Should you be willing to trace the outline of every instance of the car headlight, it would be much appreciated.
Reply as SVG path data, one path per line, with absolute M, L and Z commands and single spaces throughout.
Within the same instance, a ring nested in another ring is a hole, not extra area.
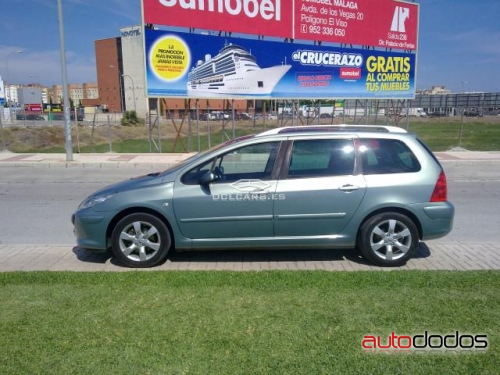
M 116 193 L 111 193 L 111 194 L 92 196 L 83 201 L 79 206 L 78 209 L 86 209 L 94 206 L 98 204 L 100 204 L 113 197 Z

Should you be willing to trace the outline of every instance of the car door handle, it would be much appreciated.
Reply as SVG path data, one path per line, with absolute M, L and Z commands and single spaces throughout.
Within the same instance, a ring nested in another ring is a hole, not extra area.
M 359 187 L 355 185 L 350 184 L 346 184 L 339 187 L 339 190 L 347 192 L 351 192 L 359 189 Z
M 254 194 L 268 194 L 269 192 L 269 190 L 268 189 L 256 188 L 255 189 L 247 193 Z

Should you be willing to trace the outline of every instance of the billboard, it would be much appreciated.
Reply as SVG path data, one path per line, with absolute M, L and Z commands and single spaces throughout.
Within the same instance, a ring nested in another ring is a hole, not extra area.
M 212 30 L 303 40 L 310 40 L 346 44 L 409 50 L 417 50 L 419 8 L 418 4 L 393 0 L 306 0 L 150 0 L 143 0 L 143 23 L 161 25 L 185 27 Z
M 394 98 L 409 99 L 414 97 L 415 87 L 415 72 L 416 58 L 415 54 L 303 44 L 214 36 L 189 33 L 180 33 L 161 30 L 145 29 L 147 95 L 154 97 L 225 98 L 245 99 L 287 99 L 300 97 L 305 99 L 360 98 Z
M 43 107 L 41 103 L 34 103 L 30 104 L 26 104 L 24 105 L 24 109 L 25 111 L 34 112 L 41 112 L 43 111 Z
M 63 112 L 63 105 L 58 103 L 53 103 L 51 104 L 47 103 L 43 103 L 43 112 L 47 113 L 52 112 Z

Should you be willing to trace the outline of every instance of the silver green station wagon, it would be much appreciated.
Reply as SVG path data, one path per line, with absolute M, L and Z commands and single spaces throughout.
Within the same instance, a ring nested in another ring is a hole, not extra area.
M 310 126 L 277 128 L 260 134 L 238 138 L 196 155 L 165 171 L 136 178 L 107 187 L 96 192 L 82 202 L 72 218 L 78 246 L 87 249 L 110 249 L 121 264 L 131 267 L 151 267 L 164 262 L 171 250 L 250 249 L 358 249 L 367 260 L 379 266 L 400 266 L 410 259 L 420 241 L 444 237 L 452 228 L 455 207 L 447 200 L 447 183 L 444 171 L 435 156 L 415 135 L 396 127 L 338 125 L 334 126 Z

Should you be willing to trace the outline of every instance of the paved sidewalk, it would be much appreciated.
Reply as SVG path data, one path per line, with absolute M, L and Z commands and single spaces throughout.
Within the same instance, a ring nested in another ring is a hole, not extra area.
M 430 242 L 421 244 L 417 253 L 405 266 L 396 268 L 387 268 L 374 266 L 367 263 L 352 250 L 327 250 L 235 251 L 186 252 L 172 254 L 165 264 L 147 270 L 165 271 L 172 270 L 219 270 L 242 271 L 279 270 L 315 270 L 336 271 L 391 270 L 395 269 L 406 270 L 500 270 L 500 243 L 473 243 L 467 244 Z M 38 246 L 20 245 L 0 245 L 0 271 L 33 271 L 37 270 L 60 271 L 128 271 L 132 269 L 120 266 L 106 253 L 88 251 L 71 245 Z
M 5 166 L 34 167 L 63 168 L 80 167 L 78 168 L 95 167 L 107 168 L 105 167 L 118 168 L 135 167 L 149 165 L 153 167 L 161 166 L 163 168 L 176 164 L 196 153 L 143 153 L 139 154 L 123 153 L 99 153 L 73 154 L 73 161 L 66 161 L 66 154 L 20 154 L 8 152 L 0 152 L 0 167 Z
M 61 168 L 80 167 L 99 167 L 104 168 L 109 167 L 113 168 L 130 167 L 134 167 L 148 165 L 152 167 L 160 167 L 164 168 L 176 164 L 195 153 L 163 153 L 123 154 L 119 153 L 81 154 L 73 154 L 73 161 L 66 161 L 66 154 L 19 154 L 8 152 L 0 152 L 0 166 L 46 167 L 50 168 L 63 167 Z M 443 162 L 477 162 L 500 161 L 500 151 L 481 152 L 467 151 L 448 151 L 446 152 L 435 152 L 436 156 Z

